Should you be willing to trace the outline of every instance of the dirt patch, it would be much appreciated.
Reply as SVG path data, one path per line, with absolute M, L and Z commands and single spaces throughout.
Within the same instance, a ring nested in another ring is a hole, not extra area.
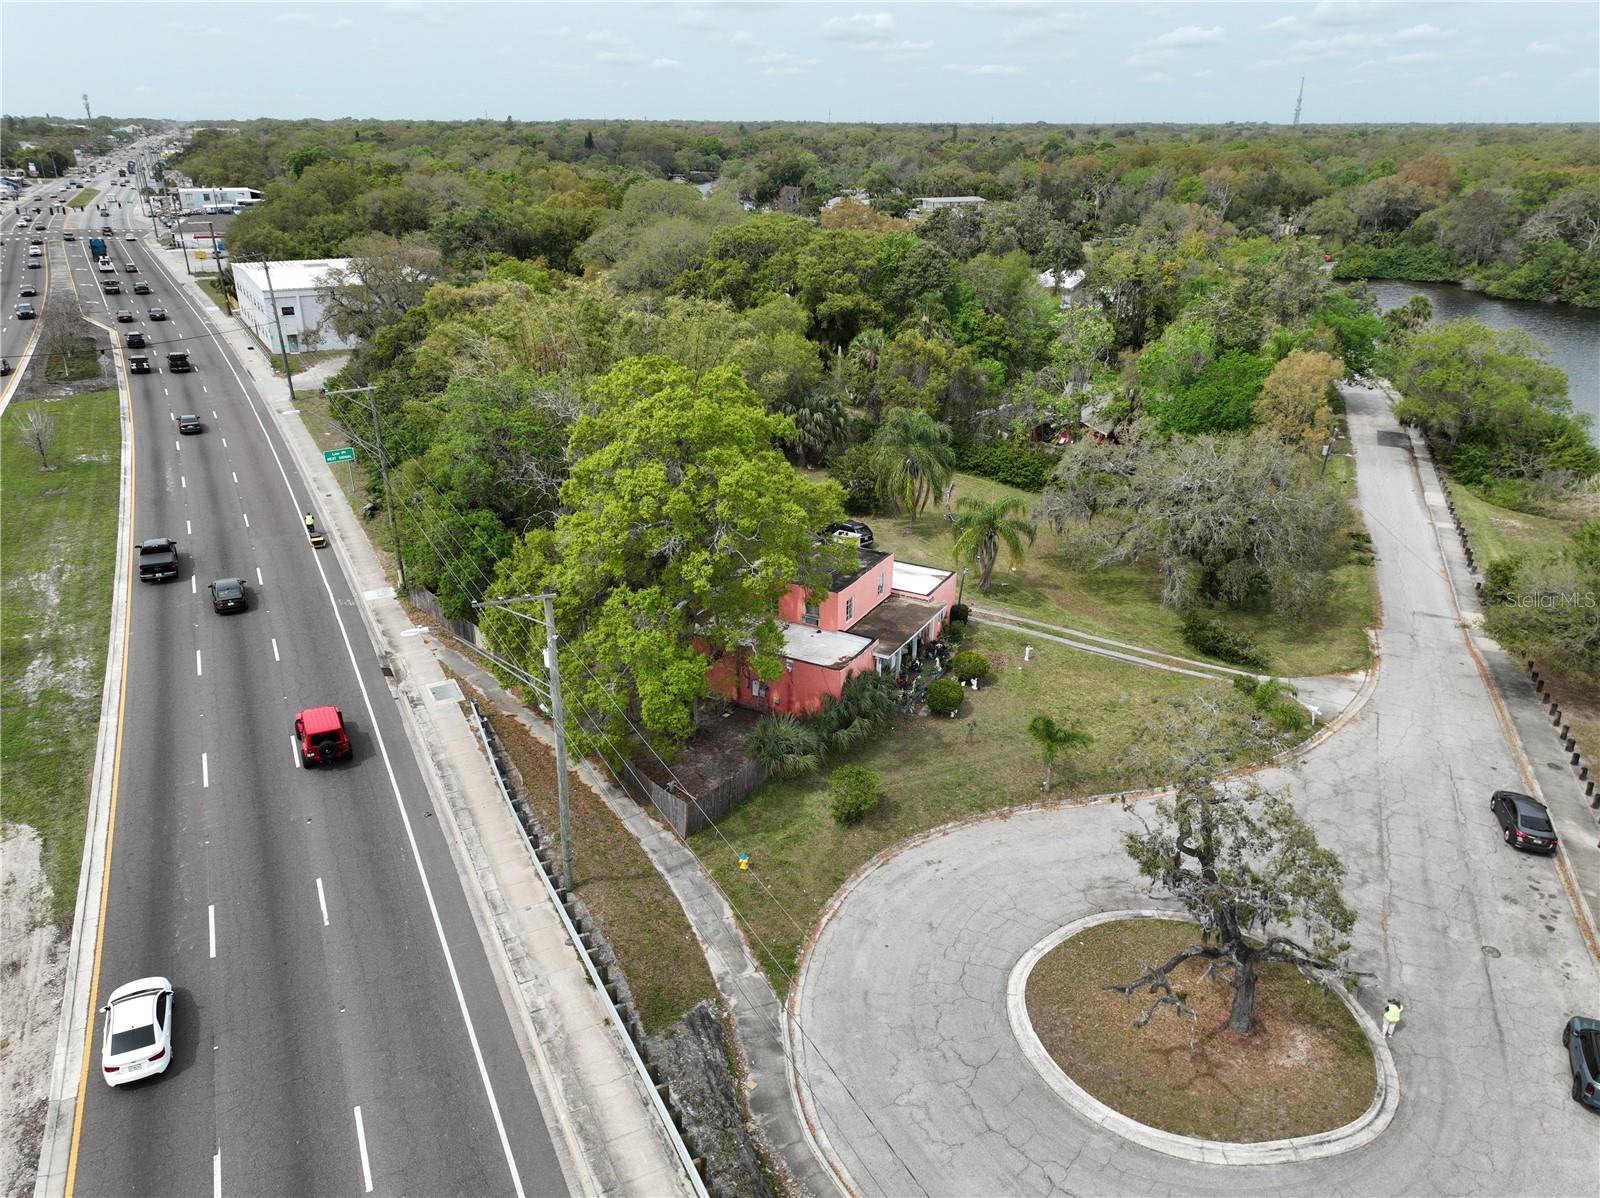
M 13 1130 L 0 1138 L 0 1195 L 10 1198 L 32 1193 L 37 1166 L 60 1013 L 68 940 L 51 918 L 52 894 L 43 869 L 41 840 L 30 827 L 13 825 L 0 830 L 0 997 L 5 1013 L 5 1032 L 0 1037 L 0 1125 Z
M 1227 1029 L 1233 989 L 1222 979 L 1202 980 L 1203 964 L 1191 961 L 1174 972 L 1174 984 L 1197 1014 L 1192 1020 L 1163 1008 L 1143 1030 L 1131 1026 L 1154 998 L 1141 993 L 1128 998 L 1104 988 L 1139 975 L 1141 961 L 1159 963 L 1195 939 L 1195 926 L 1181 921 L 1131 920 L 1094 926 L 1063 943 L 1040 960 L 1028 982 L 1027 1009 L 1037 1035 L 1064 1072 L 1095 1098 L 1143 1123 L 1178 1134 L 1228 1142 L 1250 1143 L 1312 1134 L 1344 1126 L 1364 1113 L 1376 1092 L 1376 1072 L 1367 1039 L 1339 998 L 1302 978 L 1290 966 L 1273 965 L 1261 972 L 1255 1008 L 1258 1030 L 1243 1038 Z

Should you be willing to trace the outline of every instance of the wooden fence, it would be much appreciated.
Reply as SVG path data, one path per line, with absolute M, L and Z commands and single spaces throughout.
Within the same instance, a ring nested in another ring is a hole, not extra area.
M 766 781 L 769 772 L 754 760 L 747 760 L 737 773 L 709 792 L 692 795 L 675 785 L 665 789 L 629 763 L 625 763 L 617 773 L 624 788 L 636 801 L 655 810 L 683 839 L 719 819 Z

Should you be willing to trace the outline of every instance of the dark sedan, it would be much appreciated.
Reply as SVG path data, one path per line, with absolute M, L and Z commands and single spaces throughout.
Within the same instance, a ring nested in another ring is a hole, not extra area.
M 184 414 L 177 417 L 178 431 L 182 434 L 197 434 L 203 431 L 202 423 L 197 414 Z
M 1600 1020 L 1576 1016 L 1570 1019 L 1563 1032 L 1563 1043 L 1569 1051 L 1569 1063 L 1572 1074 L 1572 1096 L 1574 1100 L 1594 1110 L 1600 1110 Z
M 131 331 L 126 334 L 124 343 L 127 348 L 144 348 L 147 344 L 145 334 L 138 331 Z
M 220 613 L 240 612 L 248 609 L 248 603 L 244 580 L 236 578 L 216 580 L 209 585 L 214 611 Z
M 163 308 L 153 307 L 149 309 L 149 319 L 152 321 L 165 321 L 169 318 Z
M 1546 807 L 1531 797 L 1517 792 L 1501 790 L 1491 795 L 1491 807 L 1501 827 L 1505 843 L 1515 848 L 1533 852 L 1554 853 L 1557 849 L 1558 839 Z

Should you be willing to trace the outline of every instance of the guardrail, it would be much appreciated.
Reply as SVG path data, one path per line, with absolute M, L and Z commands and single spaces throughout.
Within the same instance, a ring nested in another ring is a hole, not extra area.
M 568 905 L 572 900 L 563 894 L 554 882 L 550 866 L 541 856 L 529 833 L 501 768 L 491 729 L 480 713 L 477 702 L 468 700 L 472 719 L 489 762 L 500 793 L 510 812 L 529 856 L 594 987 L 604 1003 L 609 1017 L 622 1032 L 621 1038 L 631 1062 L 644 1084 L 658 1118 L 661 1122 L 697 1198 L 709 1198 L 697 1161 L 684 1140 L 677 1119 L 663 1097 L 665 1086 L 657 1082 L 640 1053 L 636 1037 L 642 1040 L 642 1030 L 636 1028 L 637 1016 L 628 1017 L 617 1005 L 613 993 L 614 985 L 593 959 L 589 950 L 588 933 L 579 932 Z

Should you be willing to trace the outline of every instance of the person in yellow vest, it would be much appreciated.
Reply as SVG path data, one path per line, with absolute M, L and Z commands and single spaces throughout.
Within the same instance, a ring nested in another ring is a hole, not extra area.
M 304 518 L 304 523 L 308 536 L 315 535 L 315 521 L 314 516 L 311 512 L 307 512 Z
M 1390 998 L 1383 1012 L 1385 1038 L 1392 1037 L 1400 1021 L 1403 1010 L 1403 1006 L 1398 998 Z

